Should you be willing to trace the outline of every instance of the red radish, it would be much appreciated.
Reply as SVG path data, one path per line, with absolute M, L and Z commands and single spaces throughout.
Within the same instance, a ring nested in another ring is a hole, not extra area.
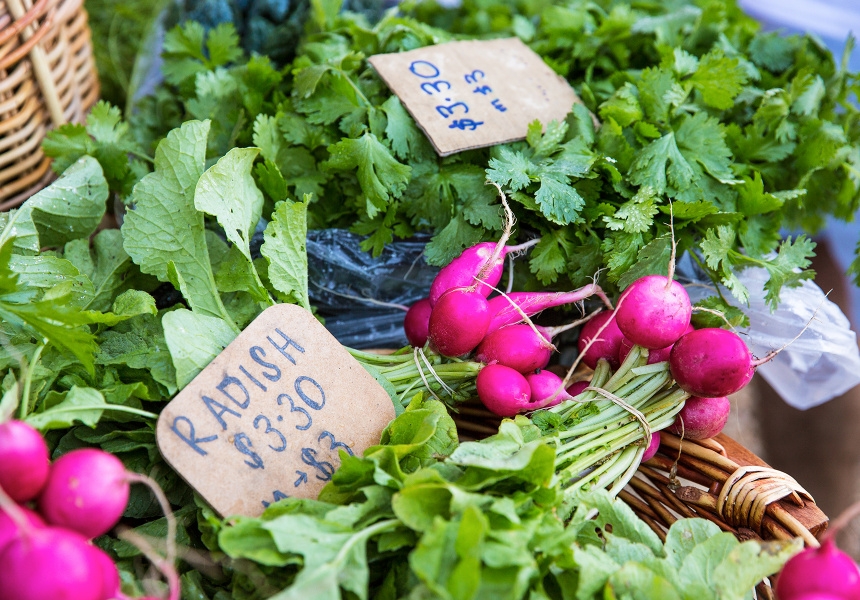
M 685 402 L 674 423 L 666 429 L 677 435 L 683 435 L 686 439 L 699 440 L 713 437 L 722 431 L 729 417 L 731 406 L 729 399 L 725 397 L 712 398 L 691 396 Z
M 0 554 L 0 598 L 22 600 L 105 600 L 103 594 L 103 574 L 99 563 L 86 539 L 78 533 L 57 527 L 44 527 L 32 531 L 13 540 Z
M 24 502 L 35 498 L 43 488 L 48 477 L 50 460 L 47 445 L 39 432 L 27 423 L 15 419 L 0 424 L 0 485 L 12 499 L 18 502 Z
M 86 448 L 71 451 L 54 461 L 47 483 L 39 499 L 40 512 L 50 524 L 69 528 L 91 538 L 104 534 L 116 524 L 126 508 L 129 496 L 129 481 L 123 463 L 116 457 L 99 449 Z
M 427 297 L 416 302 L 410 306 L 404 319 L 404 328 L 407 339 L 412 346 L 416 347 L 423 348 L 427 342 L 430 316 L 432 309 L 432 305 Z
M 669 361 L 670 371 L 678 386 L 694 396 L 707 397 L 717 397 L 726 396 L 736 392 L 745 386 L 753 376 L 755 368 L 772 357 L 754 361 L 750 352 L 743 340 L 736 334 L 727 330 L 716 328 L 704 328 L 689 333 L 680 338 L 673 346 Z
M 825 596 L 830 595 L 845 600 L 857 600 L 860 596 L 860 570 L 851 558 L 836 547 L 832 536 L 827 536 L 819 548 L 807 548 L 788 560 L 779 574 L 775 588 L 779 600 L 797 600 L 815 598 L 815 594 Z
M 484 297 L 488 296 L 492 290 L 491 286 L 495 287 L 499 282 L 503 273 L 504 261 L 504 255 L 500 253 L 495 258 L 496 242 L 482 242 L 466 249 L 457 257 L 439 271 L 431 285 L 429 295 L 429 301 L 432 307 L 446 291 L 456 288 L 472 286 L 482 271 L 486 269 L 483 279 L 488 285 L 479 285 L 477 289 Z
M 445 293 L 434 306 L 429 319 L 429 339 L 433 348 L 443 355 L 451 357 L 463 355 L 471 351 L 480 343 L 487 331 L 490 315 L 486 298 L 470 288 L 456 288 Z
M 582 356 L 581 361 L 590 368 L 594 369 L 599 359 L 604 357 L 608 362 L 613 370 L 617 369 L 620 365 L 618 358 L 623 335 L 618 327 L 614 311 L 605 311 L 598 313 L 583 325 L 578 342 L 578 349 Z
M 476 385 L 478 396 L 487 409 L 499 416 L 510 417 L 535 407 L 531 407 L 531 396 L 529 384 L 524 376 L 512 368 L 498 364 L 490 364 L 481 369 L 476 379 Z
M 846 596 L 839 596 L 828 593 L 814 592 L 806 593 L 800 595 L 792 596 L 790 600 L 846 600 Z
M 584 380 L 582 381 L 578 381 L 571 384 L 566 388 L 567 393 L 572 397 L 574 397 L 578 395 L 584 391 L 590 385 L 590 381 Z
M 658 432 L 652 433 L 650 442 L 643 455 L 641 462 L 649 460 L 655 456 L 659 448 L 660 444 L 660 436 Z
M 489 364 L 495 362 L 508 366 L 522 373 L 528 373 L 545 367 L 549 362 L 554 347 L 551 342 L 552 333 L 549 329 L 539 326 L 532 327 L 528 324 L 516 324 L 503 327 L 486 335 L 477 348 L 475 356 L 476 360 Z
M 0 552 L 2 552 L 6 545 L 14 539 L 18 538 L 22 533 L 21 529 L 13 518 L 2 509 L 0 509 Z M 18 506 L 18 508 L 31 528 L 34 529 L 43 528 L 45 524 L 41 517 L 35 512 L 25 507 Z
M 632 342 L 649 349 L 664 348 L 679 339 L 690 323 L 692 308 L 689 296 L 683 286 L 676 281 L 660 275 L 648 275 L 637 280 L 625 289 L 619 300 L 616 316 L 618 326 L 625 336 Z
M 539 240 L 532 240 L 516 246 L 505 246 L 511 230 L 507 228 L 498 242 L 482 242 L 465 249 L 462 253 L 439 271 L 430 287 L 429 300 L 433 307 L 446 291 L 460 287 L 469 287 L 478 283 L 476 290 L 486 298 L 500 282 L 504 269 L 504 260 L 507 254 L 522 251 L 538 243 Z
M 667 347 L 649 350 L 647 364 L 653 364 L 659 362 L 663 362 L 668 360 L 672 348 L 672 344 Z M 623 337 L 619 349 L 619 354 L 618 358 L 619 364 L 623 363 L 632 348 L 634 344 L 625 337 Z M 690 324 L 685 331 L 684 334 L 689 333 L 696 329 Z
M 121 596 L 121 583 L 119 573 L 115 564 L 108 554 L 96 546 L 90 546 L 90 550 L 93 556 L 93 560 L 99 564 L 100 570 L 102 577 L 102 593 L 101 598 L 104 600 L 112 600 Z
M 531 401 L 535 409 L 540 408 L 549 408 L 573 397 L 563 388 L 563 381 L 559 376 L 552 372 L 547 370 L 538 370 L 525 376 L 529 384 L 531 395 Z
M 610 310 L 612 304 L 597 284 L 590 284 L 573 291 L 567 292 L 514 292 L 504 295 L 497 296 L 489 300 L 489 307 L 492 318 L 488 327 L 488 333 L 501 327 L 523 321 L 523 314 L 530 317 L 550 308 L 576 303 L 595 295 L 599 297 Z

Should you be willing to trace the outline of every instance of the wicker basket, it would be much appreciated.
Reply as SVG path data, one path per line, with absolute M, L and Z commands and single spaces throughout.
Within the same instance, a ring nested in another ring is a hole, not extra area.
M 637 474 L 620 495 L 661 537 L 665 537 L 665 530 L 680 516 L 706 518 L 742 539 L 789 539 L 800 536 L 809 545 L 817 545 L 817 537 L 827 529 L 828 520 L 809 494 L 790 476 L 771 468 L 754 454 L 724 434 L 711 439 L 698 441 L 683 440 L 665 430 L 661 435 L 661 446 L 656 456 L 639 467 Z
M 0 212 L 15 207 L 51 180 L 50 161 L 41 151 L 41 143 L 47 130 L 68 122 L 83 122 L 86 113 L 99 97 L 99 87 L 91 46 L 90 31 L 82 0 L 4 0 L 0 0 Z

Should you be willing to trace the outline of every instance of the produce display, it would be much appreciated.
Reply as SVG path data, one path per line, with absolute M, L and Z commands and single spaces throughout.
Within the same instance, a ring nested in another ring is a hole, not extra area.
M 860 81 L 811 38 L 765 33 L 730 0 L 633 3 L 619 1 L 467 0 L 455 8 L 409 0 L 394 8 L 314 0 L 306 2 L 196 2 L 174 7 L 185 19 L 164 35 L 160 85 L 125 111 L 101 101 L 82 124 L 53 129 L 42 144 L 59 178 L 15 210 L 0 214 L 0 586 L 1 598 L 169 598 L 173 600 L 501 598 L 741 599 L 781 570 L 780 598 L 852 597 L 853 592 L 801 581 L 820 564 L 857 588 L 860 569 L 831 545 L 803 550 L 803 541 L 741 540 L 705 519 L 681 519 L 659 536 L 617 496 L 642 462 L 655 454 L 663 428 L 697 440 L 717 434 L 727 419 L 728 401 L 772 355 L 754 357 L 734 330 L 748 321 L 727 295 L 743 304 L 750 296 L 738 274 L 748 266 L 766 269 L 765 299 L 775 310 L 785 289 L 810 278 L 814 244 L 806 234 L 782 238 L 786 226 L 814 233 L 829 215 L 848 220 L 860 204 L 860 113 L 853 103 Z M 156 444 L 156 420 L 163 407 L 268 306 L 289 302 L 314 312 L 309 293 L 307 231 L 339 227 L 364 236 L 360 249 L 376 256 L 393 241 L 426 233 L 425 261 L 440 271 L 422 299 L 404 312 L 407 346 L 388 354 L 348 348 L 391 397 L 397 415 L 363 456 L 340 450 L 319 498 L 277 497 L 259 517 L 217 514 L 163 459 Z M 523 40 L 582 97 L 564 122 L 532 122 L 525 140 L 439 157 L 412 118 L 368 64 L 368 56 L 458 40 L 514 36 Z M 485 439 L 460 443 L 452 413 L 475 396 L 504 421 Z M 715 293 L 693 305 L 674 266 L 684 256 Z M 217 4 L 234 16 L 205 23 L 193 19 Z M 256 43 L 247 34 L 263 17 L 274 28 Z M 291 32 L 279 44 L 277 19 Z M 561 362 L 565 345 L 577 358 Z

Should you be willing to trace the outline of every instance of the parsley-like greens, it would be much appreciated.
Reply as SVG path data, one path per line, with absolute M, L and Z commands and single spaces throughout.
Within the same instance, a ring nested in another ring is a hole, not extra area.
M 435 234 L 425 252 L 429 263 L 442 265 L 471 243 L 496 237 L 501 226 L 493 189 L 484 180 L 499 184 L 513 200 L 521 238 L 542 237 L 531 257 L 523 287 L 576 287 L 606 268 L 607 287 L 623 287 L 640 275 L 666 271 L 671 220 L 680 252 L 689 251 L 708 275 L 743 302 L 749 294 L 736 275 L 743 267 L 758 266 L 768 269 L 767 302 L 776 308 L 781 288 L 812 276 L 806 269 L 815 247 L 805 236 L 783 242 L 779 231 L 788 226 L 816 232 L 828 214 L 848 219 L 860 205 L 860 117 L 851 100 L 859 81 L 808 37 L 765 34 L 729 0 L 705 6 L 692 1 L 639 5 L 603 0 L 596 3 L 582 0 L 497 3 L 466 0 L 458 9 L 442 8 L 430 2 L 406 2 L 373 25 L 359 14 L 338 12 L 338 3 L 315 2 L 295 61 L 281 71 L 263 56 L 244 56 L 228 24 L 207 32 L 194 21 L 168 32 L 164 43 L 165 81 L 155 94 L 141 101 L 127 123 L 101 104 L 85 126 L 67 126 L 50 135 L 45 147 L 60 169 L 85 152 L 100 159 L 112 189 L 128 199 L 132 183 L 145 169 L 156 142 L 187 119 L 207 119 L 212 124 L 205 159 L 215 161 L 236 146 L 256 145 L 261 151 L 252 174 L 265 195 L 264 216 L 270 216 L 277 201 L 311 195 L 307 208 L 309 227 L 348 227 L 366 237 L 362 248 L 377 253 L 389 242 L 424 230 Z M 518 35 L 573 85 L 583 99 L 564 123 L 532 123 L 526 141 L 438 158 L 404 109 L 367 64 L 366 57 L 466 37 Z

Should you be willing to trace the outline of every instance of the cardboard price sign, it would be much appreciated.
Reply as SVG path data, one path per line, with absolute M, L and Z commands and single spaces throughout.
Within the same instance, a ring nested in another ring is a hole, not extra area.
M 398 97 L 428 137 L 440 156 L 446 156 L 464 150 L 493 145 L 526 138 L 528 124 L 538 118 L 543 123 L 563 120 L 571 110 L 574 102 L 582 102 L 567 82 L 548 67 L 540 57 L 517 38 L 483 41 L 460 41 L 425 47 L 405 52 L 370 56 L 369 61 L 388 86 Z
M 393 403 L 385 390 L 309 312 L 299 306 L 284 304 L 268 308 L 165 407 L 157 421 L 157 444 L 166 461 L 222 516 L 235 515 L 258 516 L 270 502 L 290 496 L 314 499 L 339 465 L 339 450 L 358 456 L 368 447 L 378 443 L 383 429 L 395 417 Z

